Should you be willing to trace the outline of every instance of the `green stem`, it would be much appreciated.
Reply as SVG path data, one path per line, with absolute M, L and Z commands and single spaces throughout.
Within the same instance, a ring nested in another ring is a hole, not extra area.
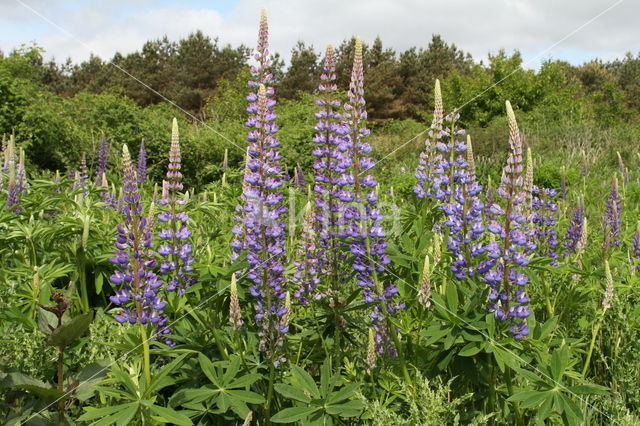
M 148 389 L 151 383 L 150 358 L 150 353 L 149 342 L 147 338 L 146 327 L 140 323 L 140 334 L 142 342 L 143 354 L 143 368 L 146 386 Z
M 57 380 L 58 378 L 57 387 L 57 391 L 62 394 L 64 393 L 64 364 L 63 366 L 64 358 L 64 347 L 59 347 L 58 349 L 59 351 L 57 365 Z M 60 399 L 58 403 L 59 423 L 61 425 L 65 424 L 64 423 L 65 402 L 64 399 Z
M 220 353 L 224 360 L 228 360 L 229 358 L 228 354 L 225 347 L 223 346 L 219 331 L 218 331 L 217 327 L 214 326 L 212 330 L 216 344 L 217 347 Z
M 495 386 L 496 382 L 495 365 L 493 355 L 490 353 L 486 353 L 490 370 L 489 389 L 488 411 L 492 413 L 495 409 L 495 395 L 496 397 Z
M 582 378 L 584 378 L 589 368 L 590 363 L 594 348 L 595 348 L 595 342 L 600 329 L 602 324 L 602 320 L 604 317 L 604 310 L 594 326 L 592 330 L 592 336 L 589 348 L 583 369 L 581 373 Z
M 509 396 L 513 396 L 514 394 L 511 373 L 511 369 L 507 368 L 505 374 L 506 382 Z M 517 402 L 512 402 L 513 409 L 516 416 L 516 425 L 522 425 L 523 423 L 522 414 L 519 407 Z
M 545 299 L 548 316 L 550 318 L 554 316 L 554 307 L 552 303 L 551 304 L 550 294 L 550 290 L 548 285 L 548 281 L 543 277 L 543 287 L 545 295 Z
M 271 422 L 270 420 L 271 416 L 271 404 L 273 397 L 274 384 L 275 376 L 275 367 L 271 361 L 270 365 L 268 390 L 265 405 L 265 424 L 270 426 Z

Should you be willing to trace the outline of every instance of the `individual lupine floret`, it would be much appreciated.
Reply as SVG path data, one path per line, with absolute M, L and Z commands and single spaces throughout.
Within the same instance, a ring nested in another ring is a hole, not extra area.
M 383 217 L 377 206 L 378 197 L 376 189 L 377 183 L 374 177 L 367 173 L 375 165 L 369 156 L 372 147 L 362 140 L 370 133 L 365 124 L 367 117 L 364 95 L 364 74 L 362 56 L 362 41 L 357 37 L 350 85 L 348 93 L 348 101 L 345 105 L 345 117 L 349 126 L 348 139 L 351 157 L 350 179 L 353 179 L 353 202 L 345 208 L 344 217 L 347 223 L 341 235 L 350 242 L 350 250 L 353 256 L 353 267 L 356 272 L 356 282 L 361 286 L 365 303 L 377 302 L 370 315 L 373 327 L 376 332 L 376 347 L 379 353 L 398 354 L 395 346 L 391 339 L 387 316 L 395 313 L 398 308 L 402 308 L 404 304 L 392 302 L 398 290 L 394 283 L 384 286 L 378 278 L 378 274 L 383 273 L 390 260 L 386 252 L 387 245 L 386 238 L 381 222 Z
M 425 149 L 421 153 L 415 175 L 418 181 L 414 187 L 414 191 L 419 198 L 424 198 L 432 195 L 432 188 L 434 177 L 434 171 L 441 160 L 441 154 L 437 151 L 437 146 L 443 135 L 443 122 L 444 118 L 442 98 L 439 80 L 436 79 L 434 91 L 434 112 L 431 126 L 428 132 L 428 136 L 425 140 Z
M 157 217 L 159 222 L 163 224 L 158 236 L 162 242 L 157 252 L 163 259 L 160 265 L 160 274 L 166 275 L 167 291 L 173 291 L 178 290 L 178 294 L 182 296 L 186 290 L 195 282 L 192 252 L 192 244 L 188 241 L 191 234 L 188 226 L 189 216 L 182 207 L 185 203 L 181 198 L 180 191 L 182 187 L 181 161 L 178 122 L 174 118 L 172 124 L 172 133 L 169 154 L 169 161 L 166 179 L 163 183 L 163 194 L 159 204 L 164 207 Z
M 318 259 L 317 236 L 315 228 L 315 213 L 312 205 L 309 203 L 305 209 L 304 219 L 300 241 L 297 251 L 297 258 L 294 262 L 296 267 L 293 280 L 299 286 L 293 295 L 301 304 L 305 305 L 309 303 L 309 298 L 318 298 L 320 295 L 315 292 L 320 281 L 318 267 Z
M 272 78 L 268 68 L 270 64 L 268 49 L 268 27 L 266 17 L 263 11 L 260 24 L 258 47 L 255 56 L 258 66 L 252 68 L 255 79 L 249 82 L 250 87 L 257 88 L 257 92 L 251 92 L 247 99 L 250 103 L 247 109 L 250 116 L 245 125 L 250 128 L 247 138 L 250 143 L 248 150 L 248 159 L 245 171 L 243 193 L 243 205 L 239 210 L 240 225 L 234 228 L 236 238 L 233 245 L 247 251 L 247 261 L 249 265 L 246 276 L 254 284 L 248 289 L 254 300 L 255 317 L 259 330 L 259 349 L 266 354 L 270 362 L 277 366 L 285 360 L 281 349 L 284 343 L 284 334 L 288 332 L 288 326 L 283 325 L 282 318 L 288 311 L 284 303 L 286 295 L 286 282 L 283 274 L 285 257 L 286 225 L 282 217 L 287 210 L 283 203 L 281 157 L 277 149 L 281 142 L 273 135 L 279 130 L 275 120 L 276 116 L 272 109 L 276 102 L 271 97 L 273 90 L 269 85 Z
M 578 245 L 584 231 L 585 211 L 582 199 L 575 208 L 573 214 L 572 219 L 566 232 L 564 244 L 565 250 L 565 256 L 577 253 Z
M 321 82 L 318 87 L 319 97 L 315 102 L 321 109 L 316 114 L 318 121 L 315 128 L 316 132 L 313 138 L 314 147 L 312 153 L 315 159 L 313 166 L 314 172 L 314 182 L 313 186 L 315 207 L 315 219 L 318 238 L 318 272 L 327 275 L 330 286 L 338 285 L 341 276 L 338 246 L 342 243 L 338 240 L 340 229 L 344 227 L 344 212 L 346 203 L 353 201 L 353 195 L 349 188 L 353 183 L 353 177 L 347 173 L 351 163 L 348 140 L 345 136 L 348 129 L 339 110 L 341 106 L 335 81 L 336 56 L 333 48 L 330 44 L 327 48 L 323 64 L 323 71 L 320 77 Z
M 620 224 L 622 209 L 622 200 L 619 191 L 618 184 L 618 180 L 615 176 L 612 180 L 611 189 L 608 196 L 604 219 L 605 249 L 606 249 L 620 245 L 622 241 L 620 235 Z
M 523 288 L 528 282 L 528 277 L 521 269 L 530 263 L 525 253 L 535 249 L 535 244 L 527 240 L 526 229 L 528 220 L 523 214 L 526 197 L 524 186 L 522 147 L 518 126 L 510 104 L 507 100 L 506 106 L 509 125 L 509 140 L 510 150 L 500 186 L 496 193 L 504 200 L 505 208 L 494 203 L 490 208 L 495 218 L 486 228 L 495 235 L 495 240 L 490 241 L 486 246 L 487 258 L 478 265 L 478 271 L 484 273 L 484 280 L 490 287 L 489 300 L 489 310 L 494 313 L 496 318 L 502 321 L 509 321 L 510 325 L 509 330 L 514 336 L 518 340 L 529 334 L 526 319 L 530 314 L 528 307 L 529 300 Z
M 108 163 L 108 152 L 109 148 L 107 139 L 104 133 L 101 137 L 100 143 L 98 149 L 97 164 L 95 174 L 95 182 L 96 186 L 100 186 L 103 179 L 102 176 L 107 171 Z
M 140 145 L 137 161 L 138 162 L 137 179 L 139 184 L 145 183 L 147 179 L 147 158 L 145 144 L 143 140 Z
M 143 209 L 137 183 L 136 176 L 127 146 L 124 144 L 122 161 L 124 174 L 123 181 L 124 223 L 117 226 L 116 249 L 115 254 L 110 260 L 117 268 L 109 280 L 120 288 L 109 298 L 111 302 L 123 308 L 114 317 L 119 322 L 154 324 L 161 330 L 165 327 L 166 319 L 163 312 L 166 305 L 160 292 L 164 282 L 153 272 L 157 261 L 149 255 L 152 247 L 152 234 L 148 227 L 148 220 L 143 214 Z

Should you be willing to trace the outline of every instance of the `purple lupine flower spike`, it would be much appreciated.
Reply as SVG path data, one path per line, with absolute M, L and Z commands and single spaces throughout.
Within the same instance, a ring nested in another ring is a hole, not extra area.
M 617 176 L 612 179 L 611 189 L 608 196 L 604 220 L 605 244 L 605 250 L 620 245 L 622 241 L 620 234 L 620 224 L 622 209 L 622 200 L 619 191 Z
M 585 215 L 584 205 L 582 201 L 580 201 L 574 210 L 571 222 L 566 232 L 564 244 L 565 248 L 565 256 L 572 254 L 576 254 L 578 250 L 578 245 L 582 237 L 583 231 L 584 233 L 583 227 Z
M 532 212 L 531 216 L 532 232 L 530 233 L 531 237 L 536 243 L 538 255 L 550 257 L 552 266 L 557 266 L 559 256 L 557 252 L 558 241 L 557 230 L 557 206 L 554 200 L 558 193 L 555 189 L 541 188 L 533 185 L 531 189 L 532 198 L 531 205 Z
M 437 147 L 443 135 L 443 122 L 444 118 L 442 97 L 439 80 L 436 79 L 434 91 L 434 112 L 431 126 L 425 141 L 425 150 L 421 153 L 415 175 L 418 181 L 413 190 L 419 198 L 424 198 L 428 196 L 432 196 L 432 185 L 434 178 L 434 171 L 437 162 L 441 161 L 441 155 L 437 149 Z
M 117 226 L 116 249 L 114 256 L 108 260 L 116 266 L 114 274 L 110 277 L 110 281 L 119 287 L 114 296 L 109 297 L 111 302 L 122 307 L 115 318 L 118 322 L 153 324 L 161 331 L 166 327 L 166 318 L 163 311 L 166 305 L 160 292 L 164 282 L 152 271 L 156 263 L 155 259 L 150 255 L 152 244 L 152 234 L 148 227 L 148 220 L 143 214 L 143 210 L 135 172 L 127 146 L 124 144 L 122 161 L 124 174 L 123 179 L 123 201 L 124 223 Z
M 489 309 L 498 320 L 510 322 L 509 330 L 517 341 L 529 334 L 526 319 L 530 314 L 528 307 L 529 299 L 524 290 L 529 278 L 522 270 L 530 262 L 525 254 L 535 249 L 535 244 L 530 242 L 526 233 L 529 221 L 523 214 L 526 210 L 526 192 L 524 186 L 522 147 L 518 126 L 510 104 L 507 100 L 506 106 L 509 126 L 509 140 L 510 150 L 500 185 L 496 192 L 504 201 L 504 208 L 495 203 L 490 207 L 494 220 L 487 226 L 487 230 L 495 235 L 495 240 L 490 241 L 486 246 L 487 259 L 480 262 L 478 268 L 484 275 L 484 281 L 490 286 L 489 301 Z
M 86 155 L 83 151 L 81 158 L 79 169 L 75 172 L 74 177 L 74 181 L 72 185 L 73 188 L 79 188 L 83 190 L 85 196 L 88 195 L 88 172 L 86 160 Z
M 318 91 L 320 95 L 315 102 L 321 109 L 315 114 L 318 120 L 315 128 L 316 132 L 312 140 L 314 145 L 312 153 L 315 159 L 313 166 L 314 171 L 315 219 L 318 236 L 318 271 L 328 276 L 330 291 L 336 291 L 341 280 L 338 261 L 339 251 L 337 247 L 342 244 L 339 240 L 339 230 L 344 224 L 345 203 L 353 201 L 353 193 L 347 189 L 353 184 L 353 178 L 347 172 L 351 162 L 348 140 L 345 136 L 348 129 L 342 120 L 341 103 L 338 97 L 336 80 L 336 58 L 334 49 L 330 44 L 326 50 Z
M 172 291 L 177 290 L 180 295 L 184 294 L 185 290 L 195 282 L 192 252 L 192 245 L 189 241 L 190 231 L 188 226 L 189 216 L 182 207 L 185 203 L 179 198 L 182 187 L 182 175 L 180 171 L 181 165 L 179 133 L 177 121 L 174 117 L 172 124 L 171 146 L 169 152 L 169 162 L 166 179 L 163 183 L 163 193 L 160 201 L 163 211 L 158 214 L 157 218 L 162 224 L 163 229 L 157 234 L 162 241 L 157 253 L 163 258 L 160 265 L 160 273 L 166 276 L 167 290 Z
M 310 203 L 305 207 L 305 212 L 300 243 L 297 252 L 298 259 L 295 260 L 296 270 L 294 277 L 294 282 L 298 285 L 298 289 L 294 292 L 294 297 L 299 300 L 300 304 L 305 305 L 309 303 L 309 297 L 317 298 L 316 290 L 320 281 L 318 267 L 318 260 L 317 237 L 315 227 L 315 212 Z
M 7 198 L 4 206 L 16 213 L 20 213 L 21 209 L 18 205 L 19 201 L 20 185 L 18 181 L 16 169 L 17 169 L 15 158 L 15 145 L 12 137 L 9 142 L 8 146 L 5 150 L 6 170 L 8 174 L 7 194 Z
M 256 324 L 259 328 L 259 348 L 276 366 L 281 364 L 285 359 L 281 349 L 284 343 L 284 334 L 288 332 L 288 327 L 281 321 L 287 310 L 284 301 L 286 294 L 286 281 L 284 277 L 286 226 L 282 216 L 288 210 L 283 206 L 281 156 L 277 149 L 281 143 L 274 135 L 278 130 L 273 109 L 275 102 L 271 97 L 273 90 L 269 85 L 272 77 L 268 69 L 270 62 L 268 55 L 268 27 L 265 13 L 263 11 L 260 24 L 258 47 L 254 57 L 259 65 L 252 68 L 254 79 L 249 82 L 250 87 L 257 88 L 257 92 L 250 93 L 246 99 L 250 102 L 247 111 L 250 115 L 245 125 L 250 128 L 247 139 L 250 143 L 248 150 L 248 159 L 244 177 L 243 196 L 244 205 L 238 209 L 240 225 L 234 229 L 236 237 L 232 245 L 235 250 L 246 250 L 249 267 L 246 276 L 253 284 L 248 291 L 254 299 Z
M 95 173 L 95 182 L 96 186 L 99 186 L 102 180 L 102 175 L 107 172 L 108 162 L 108 150 L 109 148 L 107 139 L 104 133 L 101 137 L 100 143 L 98 149 L 97 167 Z
M 640 221 L 638 224 L 634 235 L 632 244 L 634 257 L 637 263 L 636 268 L 639 272 L 640 270 Z
M 349 129 L 347 141 L 351 156 L 351 165 L 347 179 L 353 183 L 353 200 L 344 211 L 344 216 L 347 222 L 342 235 L 350 241 L 350 250 L 353 256 L 353 267 L 356 272 L 356 280 L 362 291 L 365 303 L 382 302 L 375 305 L 370 316 L 376 335 L 376 348 L 379 353 L 397 354 L 388 329 L 388 315 L 394 314 L 397 309 L 402 308 L 404 304 L 391 302 L 398 289 L 392 282 L 385 287 L 378 278 L 378 273 L 383 273 L 390 260 L 386 253 L 387 243 L 385 234 L 381 224 L 383 216 L 377 206 L 378 199 L 376 189 L 377 183 L 374 177 L 367 172 L 374 166 L 373 160 L 368 156 L 371 152 L 371 145 L 363 141 L 370 131 L 364 126 L 367 116 L 364 95 L 364 76 L 362 50 L 362 41 L 357 37 L 350 85 L 348 93 L 348 101 L 345 105 L 345 116 Z
M 108 184 L 105 171 L 103 172 L 98 186 L 102 191 L 100 195 L 101 200 L 105 203 L 107 207 L 114 207 L 115 201 L 111 193 L 110 193 Z
M 138 166 L 137 179 L 139 184 L 145 183 L 147 178 L 147 167 L 146 150 L 144 141 L 142 141 L 140 145 L 138 156 Z

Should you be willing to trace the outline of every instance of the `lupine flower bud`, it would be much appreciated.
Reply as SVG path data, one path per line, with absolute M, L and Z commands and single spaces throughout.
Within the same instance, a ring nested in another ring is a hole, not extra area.
M 474 157 L 473 148 L 471 141 L 471 136 L 467 134 L 467 148 L 466 155 L 467 167 L 467 171 L 470 180 L 475 181 L 476 179 L 476 170 Z
M 107 172 L 108 162 L 108 142 L 105 135 L 102 134 L 99 146 L 98 151 L 97 165 L 95 173 L 95 182 L 96 186 L 99 186 L 102 180 L 102 175 Z
M 430 299 L 431 297 L 431 273 L 429 257 L 427 254 L 425 257 L 423 269 L 421 279 L 421 284 L 418 296 L 418 300 L 426 307 L 430 307 L 431 303 Z
M 146 153 L 145 144 L 143 140 L 140 145 L 138 156 L 138 171 L 137 175 L 138 183 L 141 184 L 145 183 L 147 178 L 147 166 Z
M 376 347 L 375 334 L 374 330 L 370 328 L 368 336 L 367 355 L 366 360 L 367 368 L 367 372 L 370 373 L 374 370 L 376 366 L 377 354 Z
M 236 274 L 234 273 L 231 280 L 230 287 L 229 319 L 229 321 L 233 329 L 236 330 L 240 329 L 243 324 L 243 321 L 241 316 L 241 312 L 238 295 L 237 288 Z

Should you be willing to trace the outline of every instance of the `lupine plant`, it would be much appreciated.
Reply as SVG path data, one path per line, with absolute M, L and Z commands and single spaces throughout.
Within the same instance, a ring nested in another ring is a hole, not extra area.
M 0 422 L 10 424 L 245 424 L 376 425 L 399 424 L 640 424 L 638 308 L 640 269 L 640 232 L 628 223 L 637 223 L 638 173 L 628 156 L 617 156 L 623 187 L 599 179 L 614 173 L 612 155 L 600 157 L 586 148 L 577 157 L 558 144 L 558 156 L 536 151 L 543 146 L 531 132 L 532 113 L 521 130 L 516 120 L 517 104 L 505 103 L 508 128 L 492 127 L 471 139 L 474 113 L 483 109 L 482 96 L 452 112 L 442 102 L 466 80 L 443 75 L 433 88 L 434 115 L 420 125 L 428 136 L 420 148 L 409 142 L 396 152 L 377 132 L 395 124 L 369 120 L 367 81 L 375 81 L 376 49 L 368 50 L 360 38 L 337 49 L 328 46 L 318 72 L 317 92 L 276 105 L 278 59 L 269 52 L 267 19 L 263 13 L 246 99 L 233 98 L 242 90 L 235 82 L 220 83 L 206 108 L 239 119 L 227 128 L 205 118 L 181 144 L 176 118 L 169 135 L 147 138 L 134 162 L 125 144 L 121 162 L 108 155 L 108 142 L 122 135 L 103 135 L 90 171 L 85 164 L 67 180 L 58 172 L 33 169 L 21 148 L 29 143 L 24 126 L 15 137 L 4 137 L 0 170 L 0 283 Z M 196 171 L 211 180 L 188 195 L 184 190 L 194 173 L 187 166 L 205 145 L 210 131 L 219 132 L 211 146 L 223 164 Z M 164 181 L 155 182 L 144 150 L 163 139 L 169 153 Z M 505 134 L 504 141 L 487 141 L 495 133 Z M 246 117 L 238 117 L 247 100 Z M 220 106 L 217 91 L 226 93 Z M 604 221 L 601 209 L 608 194 Z

